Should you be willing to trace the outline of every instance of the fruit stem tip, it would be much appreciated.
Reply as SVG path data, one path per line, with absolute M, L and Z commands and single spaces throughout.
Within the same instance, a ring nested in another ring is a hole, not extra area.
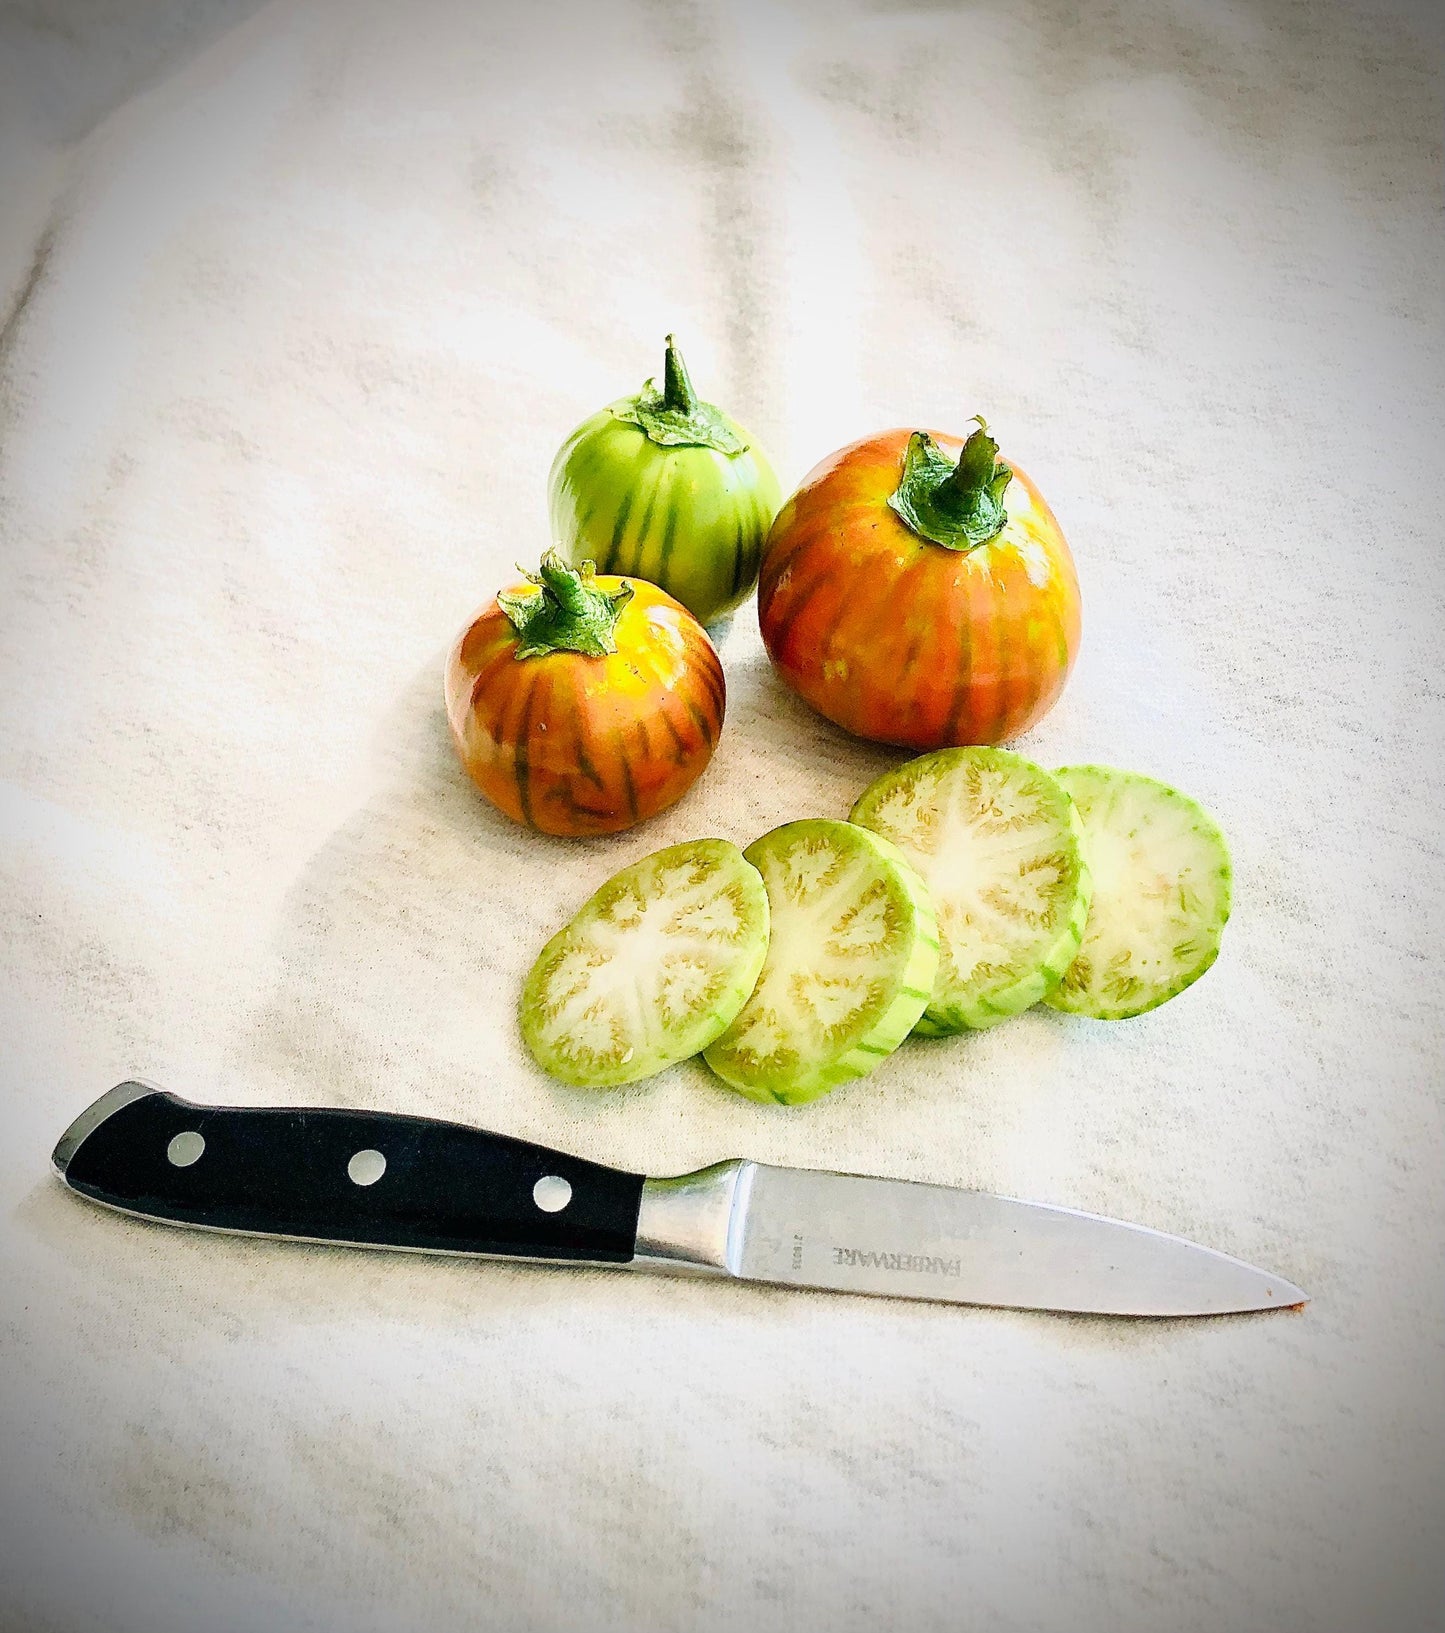
M 664 409 L 685 414 L 693 414 L 699 403 L 684 362 L 673 335 L 669 334 L 666 339 L 663 404 Z

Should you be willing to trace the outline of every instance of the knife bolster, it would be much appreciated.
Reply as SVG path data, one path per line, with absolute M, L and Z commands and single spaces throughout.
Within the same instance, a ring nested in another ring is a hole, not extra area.
M 734 1275 L 740 1224 L 743 1219 L 755 1163 L 734 1159 L 680 1176 L 644 1181 L 638 1216 L 636 1250 L 638 1261 L 651 1261 L 659 1267 L 687 1268 Z

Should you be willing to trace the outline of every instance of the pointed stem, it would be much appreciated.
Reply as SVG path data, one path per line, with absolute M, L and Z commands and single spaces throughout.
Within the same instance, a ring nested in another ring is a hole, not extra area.
M 666 342 L 663 407 L 667 410 L 689 415 L 695 411 L 698 405 L 698 398 L 692 385 L 684 362 L 672 335 L 667 335 Z
M 522 660 L 562 651 L 600 657 L 616 650 L 614 629 L 620 614 L 634 593 L 631 583 L 620 581 L 618 589 L 609 591 L 596 582 L 590 561 L 574 570 L 552 549 L 543 556 L 538 573 L 525 575 L 537 589 L 499 593 L 497 601 L 518 634 L 514 658 Z
M 926 433 L 914 432 L 906 448 L 899 485 L 887 503 L 916 534 L 931 541 L 959 551 L 975 548 L 1001 533 L 1008 519 L 1003 500 L 1013 474 L 1009 466 L 998 459 L 998 447 L 980 416 L 977 428 L 967 439 L 956 462 L 948 457 Z
M 998 449 L 997 443 L 988 435 L 986 422 L 979 416 L 977 429 L 967 438 L 953 473 L 934 492 L 934 502 L 943 511 L 958 514 L 970 514 L 978 508 L 980 496 L 994 479 Z
M 580 575 L 569 567 L 555 552 L 549 551 L 542 558 L 537 577 L 545 597 L 549 596 L 560 610 L 571 617 L 582 617 L 588 610 L 587 592 Z

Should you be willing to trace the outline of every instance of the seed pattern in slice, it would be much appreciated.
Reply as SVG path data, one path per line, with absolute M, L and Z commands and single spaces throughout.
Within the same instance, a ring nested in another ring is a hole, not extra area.
M 936 923 L 926 890 L 893 845 L 860 827 L 828 819 L 790 822 L 755 841 L 743 854 L 761 872 L 770 904 L 770 949 L 755 991 L 727 1031 L 704 1053 L 708 1063 L 730 1086 L 755 1099 L 795 1104 L 819 1097 L 844 1082 L 869 1073 L 904 1040 L 927 1004 L 938 956 Z
M 754 989 L 768 946 L 768 900 L 761 876 L 734 845 L 720 839 L 703 839 L 660 850 L 614 875 L 543 949 L 524 984 L 520 1008 L 521 1032 L 535 1060 L 552 1075 L 575 1086 L 606 1087 L 637 1081 L 701 1051 L 727 1028 Z
M 894 842 L 927 885 L 938 919 L 940 958 L 929 1004 L 916 1029 L 922 1035 L 940 1036 L 990 1026 L 1035 1004 L 1059 982 L 1080 947 L 1091 887 L 1080 844 L 1080 825 L 1069 795 L 1050 774 L 1012 751 L 988 747 L 963 747 L 927 754 L 879 778 L 857 801 L 850 818 Z
M 1081 950 L 1058 988 L 1044 1000 L 1054 1008 L 1105 1020 L 1127 1019 L 1159 1006 L 1196 981 L 1215 962 L 1230 909 L 1231 866 L 1226 842 L 1216 823 L 1196 801 L 1151 778 L 1098 765 L 1064 768 L 1054 774 L 1073 796 L 1082 822 L 1084 849 L 1095 885 Z

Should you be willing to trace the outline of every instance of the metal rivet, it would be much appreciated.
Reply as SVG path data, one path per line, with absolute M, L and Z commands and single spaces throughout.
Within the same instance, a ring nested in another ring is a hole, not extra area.
M 567 1206 L 572 1196 L 572 1187 L 566 1179 L 555 1175 L 547 1175 L 537 1181 L 532 1193 L 535 1205 L 544 1212 L 553 1213 L 559 1212 Z
M 384 1174 L 386 1167 L 386 1159 L 380 1151 L 368 1148 L 356 1152 L 349 1161 L 347 1169 L 349 1178 L 359 1186 L 369 1186 L 377 1182 Z
M 171 1139 L 167 1147 L 167 1160 L 176 1167 L 187 1167 L 199 1160 L 205 1149 L 205 1139 L 196 1131 L 187 1131 L 178 1134 Z

